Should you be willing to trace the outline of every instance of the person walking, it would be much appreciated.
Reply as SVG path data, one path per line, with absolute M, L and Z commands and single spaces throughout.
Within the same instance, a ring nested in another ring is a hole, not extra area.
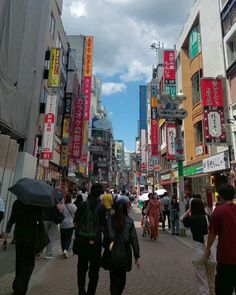
M 68 252 L 70 248 L 71 242 L 72 237 L 74 229 L 74 219 L 77 209 L 76 205 L 72 203 L 72 201 L 71 194 L 68 194 L 65 201 L 62 205 L 60 209 L 60 210 L 64 216 L 64 220 L 61 222 L 60 226 L 60 230 L 61 244 L 62 252 L 65 258 L 68 258 Z
M 15 251 L 16 255 L 15 262 L 15 278 L 12 287 L 15 295 L 25 295 L 27 291 L 29 281 L 35 265 L 35 256 L 38 252 L 42 250 L 37 243 L 40 241 L 39 230 L 38 230 L 40 225 L 42 230 L 45 232 L 42 218 L 42 208 L 40 207 L 25 205 L 17 199 L 13 204 L 10 218 L 7 224 L 6 231 L 4 235 L 4 239 L 3 244 L 6 244 L 8 236 L 11 230 L 13 224 L 15 224 L 15 229 L 14 233 L 15 241 Z M 44 243 L 42 249 L 45 245 Z M 49 241 L 47 238 L 47 242 Z
M 168 224 L 168 229 L 172 228 L 171 227 L 170 220 L 170 199 L 167 192 L 166 191 L 160 201 L 161 203 L 162 217 L 163 215 L 162 222 L 162 228 L 163 232 L 165 230 L 165 226 L 166 218 L 167 216 Z
M 103 245 L 107 253 L 111 252 L 112 257 L 116 257 L 116 259 L 111 260 L 109 265 L 105 268 L 110 271 L 110 295 L 121 295 L 125 287 L 126 283 L 126 272 L 131 271 L 132 265 L 132 251 L 133 249 L 133 254 L 137 267 L 140 268 L 139 259 L 140 255 L 138 238 L 132 218 L 128 216 L 128 203 L 124 199 L 120 199 L 115 205 L 115 213 L 108 219 L 104 239 Z
M 0 196 L 0 225 L 1 223 L 1 222 L 3 219 L 5 211 L 5 205 L 3 200 Z M 0 183 L 0 194 L 1 192 L 2 185 L 0 181 Z
M 103 192 L 103 188 L 101 184 L 96 183 L 92 185 L 90 194 L 89 195 L 87 201 L 81 203 L 78 208 L 75 215 L 74 222 L 76 227 L 77 251 L 78 256 L 77 273 L 77 280 L 79 292 L 79 295 L 93 295 L 96 293 L 97 283 L 98 283 L 101 260 L 102 241 L 101 232 L 104 231 L 106 223 L 106 210 L 105 206 L 101 202 L 100 197 Z M 89 281 L 87 291 L 85 290 L 86 280 L 86 274 L 89 269 Z
M 214 272 L 214 268 L 213 270 L 209 268 L 205 261 L 204 257 L 206 248 L 204 238 L 208 233 L 208 218 L 205 213 L 204 204 L 201 199 L 197 198 L 193 198 L 190 205 L 191 213 L 186 215 L 183 219 L 183 223 L 185 227 L 190 228 L 192 235 L 194 243 L 194 254 L 192 263 L 194 267 L 196 280 L 198 286 L 199 294 L 204 295 L 215 294 L 212 292 L 210 292 L 210 287 L 214 286 L 214 276 L 211 275 L 212 271 Z
M 176 195 L 173 195 L 171 201 L 170 207 L 170 211 L 171 229 L 171 234 L 174 235 L 179 235 L 179 203 L 178 203 Z
M 217 189 L 218 195 L 219 205 L 215 209 L 212 214 L 210 222 L 208 240 L 205 255 L 207 261 L 210 256 L 212 246 L 217 236 L 218 236 L 217 257 L 217 271 L 215 279 L 215 295 L 230 295 L 236 292 L 236 205 L 234 202 L 235 194 L 235 190 L 233 186 L 228 184 L 223 184 Z
M 159 220 L 161 215 L 160 208 L 160 202 L 156 193 L 150 193 L 148 196 L 150 200 L 149 201 L 147 209 L 147 214 L 149 218 L 151 228 L 150 231 L 151 231 L 150 238 L 156 240 L 158 236 L 158 232 Z

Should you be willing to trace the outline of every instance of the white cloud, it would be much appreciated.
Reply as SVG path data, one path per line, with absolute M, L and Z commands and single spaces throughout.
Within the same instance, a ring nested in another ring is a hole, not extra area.
M 94 42 L 94 73 L 103 76 L 115 76 L 119 77 L 124 81 L 136 81 L 139 79 L 143 79 L 147 80 L 151 78 L 152 67 L 155 62 L 155 52 L 150 49 L 150 45 L 154 42 L 160 42 L 165 44 L 165 47 L 173 47 L 177 40 L 182 27 L 186 19 L 194 0 L 147 0 L 143 1 L 139 0 L 64 0 L 63 15 L 63 22 L 65 29 L 68 34 L 75 34 L 92 35 L 95 37 Z
M 125 84 L 121 83 L 107 82 L 108 83 L 103 83 L 102 86 L 102 91 L 103 95 L 110 95 L 116 93 L 123 92 L 126 88 Z
M 71 15 L 76 17 L 78 18 L 83 16 L 87 17 L 88 16 L 86 4 L 82 2 L 73 2 L 70 7 L 70 11 Z

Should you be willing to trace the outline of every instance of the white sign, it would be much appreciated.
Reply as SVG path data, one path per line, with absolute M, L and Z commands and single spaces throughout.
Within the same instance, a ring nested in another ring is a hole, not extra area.
M 213 138 L 218 137 L 222 135 L 221 121 L 221 117 L 219 113 L 217 112 L 213 112 L 213 111 L 208 113 L 208 123 L 209 133 Z
M 187 110 L 183 109 L 162 109 L 157 111 L 158 115 L 159 118 L 168 119 L 183 119 L 187 117 L 188 115 L 188 114 Z
M 45 113 L 44 122 L 43 140 L 42 147 L 41 158 L 45 160 L 51 160 L 53 157 L 53 149 L 54 133 L 56 121 L 57 98 L 57 95 L 53 94 L 54 95 L 48 94 Z
M 209 157 L 203 160 L 203 171 L 204 173 L 216 171 L 228 169 L 230 168 L 229 157 L 228 152 L 225 152 Z
M 199 155 L 205 154 L 204 153 L 204 148 L 201 144 L 200 146 L 197 146 L 195 150 L 196 152 L 197 157 Z

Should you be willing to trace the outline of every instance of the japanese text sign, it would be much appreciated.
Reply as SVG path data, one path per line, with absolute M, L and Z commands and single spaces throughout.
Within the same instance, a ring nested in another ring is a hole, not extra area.
M 59 87 L 60 68 L 60 49 L 58 48 L 52 48 L 51 51 L 50 64 L 48 82 L 48 87 L 50 87 L 54 88 Z
M 147 97 L 146 86 L 144 85 L 140 85 L 139 87 L 140 109 L 140 130 L 143 129 L 147 130 Z
M 176 130 L 176 125 L 173 123 L 166 123 L 166 144 L 167 148 L 166 155 L 166 160 L 174 160 L 176 159 L 175 152 L 175 148 Z
M 93 52 L 93 36 L 87 36 L 85 42 L 85 57 L 84 72 L 84 76 L 87 77 L 91 77 L 92 75 L 92 70 Z
M 175 51 L 173 50 L 165 50 L 164 53 L 164 84 L 175 84 L 175 75 L 176 71 L 175 64 Z
M 46 107 L 45 111 L 44 124 L 43 140 L 42 147 L 41 158 L 45 160 L 51 160 L 53 157 L 53 143 L 54 137 L 55 123 L 57 104 L 57 95 L 54 94 L 52 95 L 49 94 L 47 97 Z
M 92 81 L 92 77 L 86 76 L 84 76 L 83 81 L 83 89 L 82 93 L 84 94 L 85 98 L 84 116 L 84 119 L 88 121 L 89 121 L 90 117 L 91 99 L 91 95 Z

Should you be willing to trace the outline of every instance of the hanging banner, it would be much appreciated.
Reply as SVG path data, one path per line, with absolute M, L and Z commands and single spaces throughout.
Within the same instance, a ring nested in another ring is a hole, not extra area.
M 80 159 L 82 146 L 83 140 L 83 122 L 84 104 L 84 100 L 80 98 L 77 98 L 75 101 L 74 117 L 73 122 L 72 142 L 72 148 L 71 155 L 71 159 L 75 160 L 79 160 Z
M 175 51 L 173 50 L 164 50 L 164 72 L 163 76 L 164 80 L 164 84 L 168 84 L 167 85 L 171 84 L 175 84 L 175 75 L 176 71 L 175 64 Z
M 175 160 L 176 158 L 175 152 L 176 152 L 175 142 L 176 136 L 176 125 L 173 123 L 166 123 L 166 149 L 167 147 L 166 154 L 166 160 Z
M 204 111 L 204 120 L 205 140 L 206 144 L 222 143 L 226 143 L 226 131 L 222 127 L 225 122 L 224 116 L 223 99 L 222 83 L 220 79 L 204 79 L 203 77 L 202 81 L 202 96 Z
M 58 48 L 51 48 L 50 59 L 50 63 L 48 81 L 48 87 L 52 87 L 53 88 L 59 87 L 60 68 L 60 49 Z
M 63 143 L 67 143 L 69 142 L 70 132 L 70 118 L 64 118 L 63 123 L 63 132 L 62 137 Z
M 158 155 L 158 128 L 157 109 L 157 82 L 154 78 L 152 81 L 151 90 L 151 153 L 152 157 L 157 157 Z
M 69 146 L 65 145 L 63 145 L 61 149 L 61 161 L 60 163 L 62 167 L 66 167 L 68 166 L 69 152 Z
M 140 116 L 139 122 L 140 124 L 140 130 L 145 129 L 143 130 L 147 130 L 147 89 L 146 91 L 147 87 L 144 85 L 140 85 L 139 88 L 139 96 L 140 112 L 139 110 Z
M 145 129 L 141 129 L 141 169 L 142 171 L 146 171 L 147 169 L 147 156 L 146 139 L 146 131 Z
M 90 117 L 91 99 L 92 80 L 92 77 L 87 76 L 83 78 L 83 88 L 82 93 L 83 93 L 85 97 L 85 101 L 84 118 L 85 120 L 89 121 Z
M 84 72 L 84 76 L 87 77 L 92 77 L 92 72 L 93 54 L 93 36 L 86 36 L 85 41 L 85 55 Z
M 54 134 L 56 119 L 57 99 L 57 95 L 53 94 L 53 95 L 48 94 L 47 99 L 45 112 L 44 123 L 43 141 L 42 146 L 41 158 L 45 160 L 51 160 L 53 157 L 53 148 Z

